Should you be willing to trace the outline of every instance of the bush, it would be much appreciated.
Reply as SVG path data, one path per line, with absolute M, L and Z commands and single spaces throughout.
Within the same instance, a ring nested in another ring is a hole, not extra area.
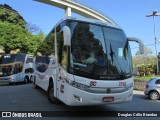
M 139 75 L 141 76 L 145 76 L 148 75 L 146 76 L 151 75 L 155 75 L 156 73 L 156 65 L 150 64 L 146 64 L 148 65 L 142 65 L 138 66 Z

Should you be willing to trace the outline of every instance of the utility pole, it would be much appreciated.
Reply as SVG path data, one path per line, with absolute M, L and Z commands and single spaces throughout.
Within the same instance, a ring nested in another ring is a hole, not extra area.
M 156 30 L 156 25 L 155 18 L 156 16 L 160 16 L 160 13 L 157 12 L 157 10 L 154 10 L 152 14 L 146 15 L 146 17 L 153 17 L 154 27 L 154 33 L 155 45 L 156 57 L 157 71 L 157 75 L 159 73 L 159 69 L 158 60 L 157 47 L 157 43 Z

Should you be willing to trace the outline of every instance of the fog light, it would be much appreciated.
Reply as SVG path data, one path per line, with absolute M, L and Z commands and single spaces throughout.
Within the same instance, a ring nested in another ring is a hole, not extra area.
M 73 95 L 74 97 L 77 101 L 82 102 L 82 98 L 76 95 Z

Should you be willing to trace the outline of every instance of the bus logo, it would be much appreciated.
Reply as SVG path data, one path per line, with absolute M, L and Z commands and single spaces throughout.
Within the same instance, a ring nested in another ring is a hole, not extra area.
M 106 92 L 109 93 L 111 93 L 111 88 L 107 88 Z
M 126 86 L 126 82 L 119 82 L 119 86 L 124 87 Z
M 96 86 L 97 82 L 95 81 L 91 81 L 90 84 L 91 88 L 93 86 Z

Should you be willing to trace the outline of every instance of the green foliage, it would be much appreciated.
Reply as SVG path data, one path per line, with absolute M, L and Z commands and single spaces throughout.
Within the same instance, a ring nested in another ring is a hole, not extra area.
M 5 4 L 4 5 L 0 4 L 0 44 L 1 42 L 0 47 L 6 53 L 11 53 L 11 51 L 15 51 L 19 50 L 19 52 L 28 53 L 32 54 L 36 51 L 38 46 L 39 46 L 41 42 L 44 37 L 44 35 L 42 32 L 38 31 L 37 34 L 32 34 L 32 32 L 28 31 L 27 31 L 26 27 L 26 23 L 22 16 L 15 10 L 13 9 L 9 6 Z M 32 30 L 36 30 L 34 31 L 35 33 L 37 29 L 38 30 L 39 30 L 38 27 L 32 26 L 30 25 L 30 29 L 32 27 Z
M 155 75 L 156 71 L 156 65 L 148 64 L 146 65 L 144 65 L 138 66 L 139 75 L 142 76 Z
M 53 39 L 54 41 L 54 36 L 51 32 L 45 39 L 42 43 L 38 49 L 38 53 L 41 57 L 41 55 L 48 56 L 52 54 L 54 54 L 55 50 L 54 52 L 54 44 Z
M 12 24 L 18 25 L 23 28 L 25 28 L 26 24 L 25 20 L 23 18 L 17 11 L 13 9 L 9 6 L 5 4 L 4 5 L 0 4 L 0 21 L 3 22 L 14 23 Z
M 134 77 L 135 80 L 139 80 L 148 81 L 152 78 L 156 77 L 160 77 L 160 76 L 156 76 L 158 75 L 154 76 L 156 75 L 151 75 L 147 76 L 138 76 Z
M 156 62 L 156 57 L 151 55 L 147 57 L 145 57 L 142 55 L 136 55 L 138 56 L 134 56 L 133 59 L 133 65 L 134 67 L 137 66 L 144 64 L 155 64 Z
M 143 64 L 154 64 L 155 62 L 155 57 L 153 56 L 152 55 L 153 52 L 152 49 L 148 48 L 149 47 L 144 47 L 144 54 L 140 54 L 140 52 L 138 51 L 136 52 L 136 56 L 133 57 L 133 66 L 135 66 Z
M 144 52 L 143 56 L 147 57 L 148 56 L 152 54 L 153 53 L 152 49 L 148 48 L 149 47 L 144 47 Z M 136 57 L 138 55 L 140 55 L 140 51 L 137 51 L 136 53 Z
M 22 39 L 26 39 L 25 38 L 26 31 L 20 27 L 9 23 L 4 22 L 0 22 L 0 37 L 1 35 L 0 40 L 1 46 L 3 46 L 5 53 L 10 53 L 11 50 L 15 50 L 21 48 L 22 42 L 21 44 Z
M 19 26 L 9 23 L 4 22 L 0 22 L 0 37 L 1 35 L 0 40 L 1 46 L 2 46 L 4 51 L 6 52 L 4 53 L 9 53 L 13 50 L 19 49 L 21 51 L 19 52 L 29 53 L 33 53 L 37 50 L 36 49 L 40 43 L 41 42 L 39 42 L 43 35 L 41 34 L 40 36 L 40 34 L 36 36 L 37 35 L 32 35 L 32 34 L 28 32 L 24 29 Z

